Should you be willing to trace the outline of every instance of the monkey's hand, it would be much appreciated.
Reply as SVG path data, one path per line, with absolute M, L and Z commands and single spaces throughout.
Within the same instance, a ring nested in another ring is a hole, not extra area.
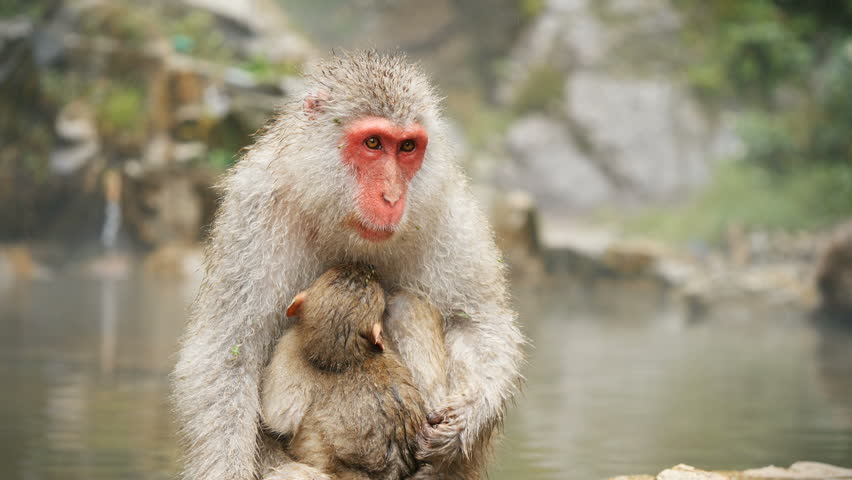
M 263 476 L 263 480 L 331 480 L 331 477 L 314 468 L 304 464 L 295 462 L 291 462 L 280 466 Z
M 470 406 L 461 402 L 452 402 L 449 406 L 434 411 L 428 414 L 426 420 L 418 433 L 417 440 L 418 450 L 416 454 L 418 460 L 437 466 L 449 464 L 460 458 L 464 451 L 464 447 L 461 436 L 468 424 L 467 408 Z

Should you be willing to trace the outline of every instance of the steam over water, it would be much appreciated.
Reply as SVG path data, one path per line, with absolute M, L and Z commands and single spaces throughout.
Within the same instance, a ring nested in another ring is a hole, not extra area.
M 655 292 L 600 285 L 594 292 L 569 284 L 544 286 L 517 286 L 515 295 L 525 330 L 532 339 L 525 391 L 508 417 L 505 442 L 499 450 L 491 479 L 591 479 L 629 473 L 651 473 L 680 462 L 716 469 L 744 468 L 807 459 L 852 466 L 852 331 L 818 326 L 803 318 L 752 318 L 745 322 L 717 320 L 688 324 L 668 310 Z M 27 284 L 0 286 L 0 385 L 0 464 L 6 479 L 172 479 L 177 469 L 174 427 L 169 415 L 167 377 L 196 285 L 135 275 L 121 281 L 70 276 Z

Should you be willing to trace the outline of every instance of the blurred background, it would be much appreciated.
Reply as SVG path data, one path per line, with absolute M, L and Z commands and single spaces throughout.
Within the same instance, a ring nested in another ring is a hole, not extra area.
M 809 459 L 852 467 L 852 225 L 852 137 L 852 2 L 793 0 L 355 0 L 0 0 L 0 385 L 0 466 L 8 479 L 173 479 L 178 468 L 173 424 L 169 413 L 167 375 L 199 280 L 200 244 L 217 206 L 216 181 L 284 97 L 299 89 L 302 66 L 340 46 L 399 51 L 420 62 L 441 88 L 460 160 L 493 222 L 512 274 L 514 298 L 530 347 L 526 391 L 511 411 L 491 479 L 604 478 L 627 473 L 653 473 L 680 462 L 710 469 L 740 469 Z

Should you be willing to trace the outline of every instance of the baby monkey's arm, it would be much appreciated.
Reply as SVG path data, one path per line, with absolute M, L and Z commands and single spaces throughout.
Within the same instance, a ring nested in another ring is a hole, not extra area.
M 291 330 L 285 333 L 276 347 L 271 360 L 263 373 L 261 392 L 261 407 L 262 419 L 265 427 L 277 434 L 291 437 L 296 434 L 308 408 L 312 402 L 315 386 L 311 380 L 313 378 L 300 354 L 299 347 L 295 332 Z

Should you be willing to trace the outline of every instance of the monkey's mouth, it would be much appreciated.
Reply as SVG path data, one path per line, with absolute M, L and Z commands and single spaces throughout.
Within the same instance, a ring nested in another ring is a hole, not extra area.
M 392 228 L 387 228 L 381 229 L 370 226 L 357 219 L 352 218 L 349 222 L 350 227 L 354 228 L 360 237 L 366 240 L 374 242 L 381 242 L 390 239 L 395 233 Z

